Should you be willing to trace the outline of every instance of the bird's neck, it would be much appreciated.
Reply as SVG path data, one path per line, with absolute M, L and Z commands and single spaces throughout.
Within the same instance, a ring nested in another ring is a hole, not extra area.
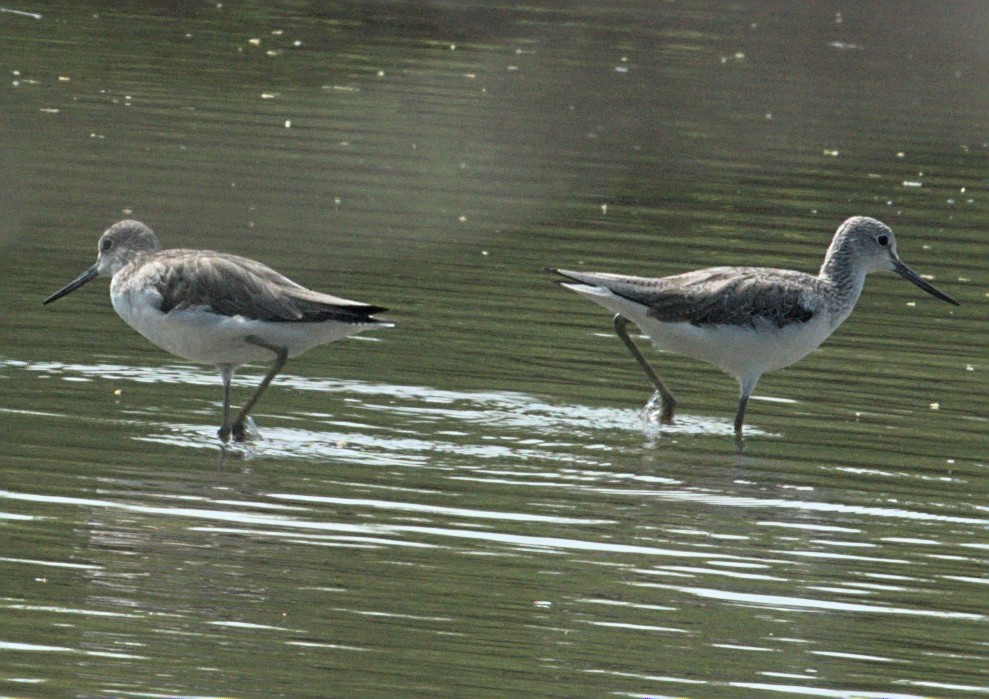
M 834 245 L 828 251 L 818 276 L 820 280 L 829 287 L 831 292 L 828 296 L 828 303 L 833 313 L 838 319 L 838 323 L 844 320 L 855 306 L 862 291 L 865 283 L 866 271 L 860 264 L 856 264 L 852 251 Z

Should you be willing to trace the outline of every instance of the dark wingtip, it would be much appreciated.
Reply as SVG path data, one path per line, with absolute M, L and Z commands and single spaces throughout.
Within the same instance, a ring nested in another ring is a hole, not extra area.
M 374 317 L 376 314 L 388 311 L 389 309 L 384 307 L 373 305 L 368 305 L 353 309 L 354 315 L 349 322 L 364 323 L 376 323 L 394 325 L 393 321 L 385 319 L 381 319 Z

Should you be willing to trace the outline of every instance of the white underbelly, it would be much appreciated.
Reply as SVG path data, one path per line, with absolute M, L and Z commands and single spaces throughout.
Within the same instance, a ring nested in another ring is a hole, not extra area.
M 815 319 L 802 323 L 796 323 L 779 328 L 769 323 L 758 326 L 717 325 L 695 326 L 688 323 L 663 323 L 647 318 L 641 321 L 640 327 L 657 348 L 710 363 L 739 380 L 756 378 L 766 372 L 787 366 L 801 359 L 818 347 L 832 332 L 827 324 Z

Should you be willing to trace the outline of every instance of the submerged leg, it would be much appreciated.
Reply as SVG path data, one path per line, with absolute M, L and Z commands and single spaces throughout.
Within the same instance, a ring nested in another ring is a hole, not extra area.
M 235 440 L 242 441 L 246 438 L 245 421 L 254 406 L 275 376 L 284 366 L 288 357 L 288 348 L 272 344 L 252 335 L 245 338 L 247 342 L 267 349 L 275 353 L 276 357 L 274 363 L 254 394 L 241 410 L 232 426 L 233 435 Z
M 230 418 L 231 383 L 235 368 L 233 365 L 219 365 L 224 388 L 223 409 L 223 420 L 222 425 L 218 432 L 220 439 L 226 443 L 229 439 L 232 429 Z
M 672 422 L 676 406 L 676 402 L 672 394 L 666 387 L 662 381 L 634 343 L 628 333 L 626 327 L 631 321 L 617 313 L 613 320 L 614 328 L 616 333 L 627 347 L 660 394 L 661 398 L 661 407 L 660 418 L 661 422 L 668 423 Z
M 734 424 L 734 430 L 735 434 L 734 439 L 736 446 L 740 452 L 744 446 L 743 427 L 744 417 L 748 401 L 755 387 L 758 377 L 756 379 L 747 381 L 739 381 L 740 387 L 740 398 Z

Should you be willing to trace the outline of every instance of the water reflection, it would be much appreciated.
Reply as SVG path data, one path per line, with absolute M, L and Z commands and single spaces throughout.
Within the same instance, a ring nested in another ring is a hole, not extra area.
M 373 464 L 376 452 L 385 459 L 398 459 L 410 465 L 424 462 L 431 453 L 451 452 L 484 459 L 553 457 L 553 449 L 579 446 L 576 439 L 607 431 L 640 432 L 649 439 L 687 435 L 730 435 L 731 423 L 690 415 L 681 416 L 675 424 L 659 426 L 650 403 L 640 410 L 600 408 L 577 404 L 551 404 L 525 394 L 506 392 L 459 392 L 426 387 L 308 378 L 283 374 L 276 380 L 276 388 L 339 395 L 366 418 L 361 421 L 341 419 L 325 413 L 306 411 L 295 416 L 281 415 L 279 421 L 323 423 L 330 430 L 264 426 L 264 439 L 243 451 L 281 457 L 350 459 Z M 89 364 L 0 360 L 0 368 L 38 373 L 70 382 L 102 381 L 144 384 L 216 385 L 216 374 L 184 366 L 141 367 L 104 363 Z M 215 430 L 209 426 L 178 423 L 159 424 L 164 433 L 135 437 L 139 440 L 199 448 L 216 447 Z M 469 435 L 478 429 L 494 429 L 505 432 L 496 439 L 509 443 L 463 443 L 455 438 Z M 380 426 L 381 412 L 416 427 L 395 432 Z M 167 406 L 152 406 L 124 411 L 153 421 Z M 236 378 L 233 385 L 256 386 L 256 377 L 244 376 Z M 585 442 L 579 445 L 582 450 L 595 450 L 603 445 Z M 522 438 L 516 432 L 531 432 L 534 437 Z M 446 443 L 436 441 L 436 435 L 450 438 Z M 118 388 L 113 393 L 118 397 L 128 388 Z M 753 427 L 752 434 L 763 435 L 762 431 Z M 145 392 L 147 399 L 153 399 L 155 394 Z M 461 422 L 461 429 L 448 427 Z M 446 429 L 434 430 L 441 423 Z

